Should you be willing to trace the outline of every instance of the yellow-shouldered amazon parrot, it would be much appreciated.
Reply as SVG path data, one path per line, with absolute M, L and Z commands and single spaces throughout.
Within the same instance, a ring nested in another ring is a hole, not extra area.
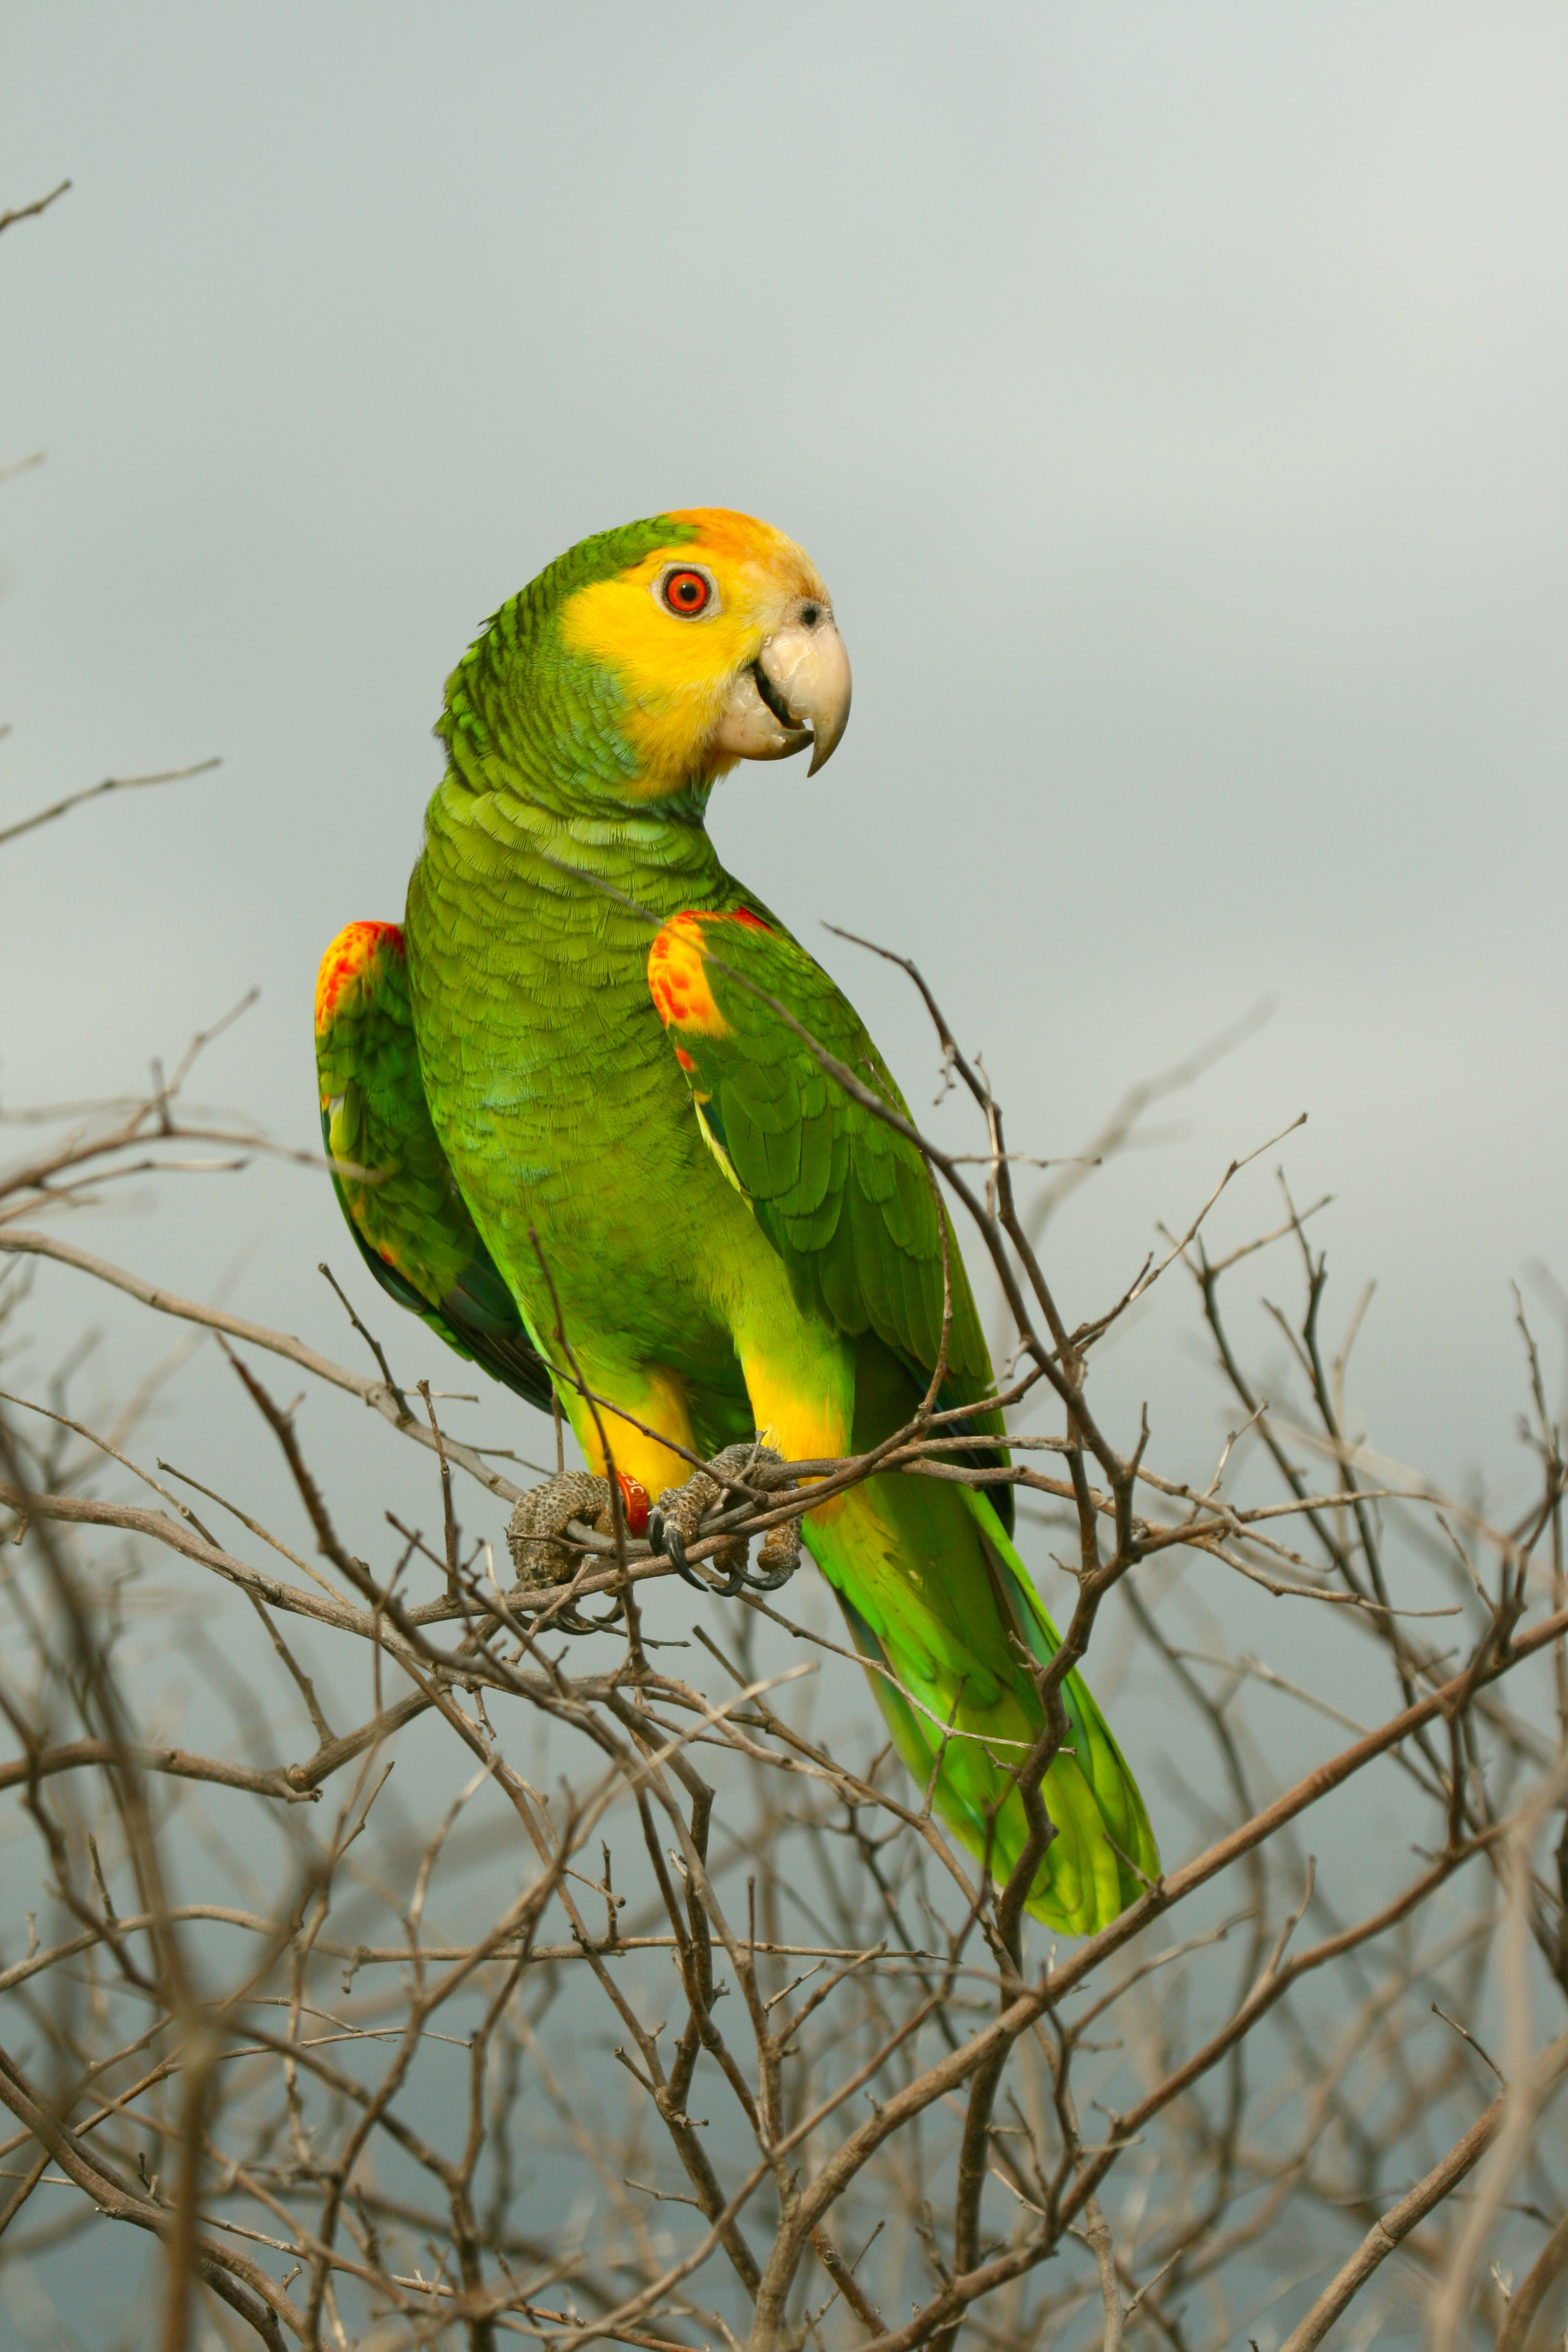
M 760 1437 L 794 1462 L 866 1451 L 909 1421 L 936 1366 L 943 1301 L 942 1211 L 919 1151 L 836 1085 L 775 1005 L 901 1109 L 903 1101 L 852 1006 L 775 916 L 721 866 L 703 823 L 711 787 L 740 760 L 832 754 L 849 715 L 849 667 L 825 585 L 804 551 L 764 523 L 719 509 L 667 513 L 582 541 L 499 610 L 451 676 L 437 731 L 447 750 L 403 927 L 353 924 L 329 948 L 317 989 L 317 1051 L 329 1152 L 380 1180 L 340 1172 L 338 1195 L 373 1273 L 445 1338 L 535 1402 L 555 1391 L 596 1477 L 610 1467 L 556 1333 L 559 1317 L 579 1374 L 599 1399 L 622 1486 L 669 1506 L 690 1465 Z M 901 1759 L 962 1841 L 1004 1876 L 1025 1835 L 1022 1807 L 1008 1780 L 1043 1722 L 1028 1661 L 1048 1659 L 1058 1640 L 1011 1540 L 1011 1490 L 885 1473 L 805 1512 L 803 1538 L 845 1612 Z M 1080 1676 L 1064 1686 L 1071 1731 L 1044 1785 L 1056 1834 L 1038 1870 L 1029 1907 L 1055 1927 L 1084 1934 L 1113 1918 L 1159 1865 L 1142 1796 Z M 978 1404 L 994 1387 L 979 1319 L 949 1225 L 952 1322 L 943 1405 Z M 975 1432 L 1003 1436 L 1000 1414 L 975 1412 Z

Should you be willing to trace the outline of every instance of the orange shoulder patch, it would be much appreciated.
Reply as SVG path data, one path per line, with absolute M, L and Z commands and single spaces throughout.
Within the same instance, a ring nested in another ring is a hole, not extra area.
M 319 966 L 315 995 L 315 1028 L 320 1034 L 332 1017 L 345 987 L 363 974 L 384 945 L 402 958 L 405 951 L 402 929 L 394 923 L 358 920 L 346 926 L 329 945 Z
M 747 909 L 729 913 L 681 912 L 666 922 L 656 937 L 648 957 L 647 972 L 650 993 L 665 1026 L 720 1039 L 733 1033 L 714 1001 L 705 968 L 704 926 L 731 920 L 763 931 L 769 928 Z M 678 1046 L 677 1055 L 683 1069 L 691 1066 Z

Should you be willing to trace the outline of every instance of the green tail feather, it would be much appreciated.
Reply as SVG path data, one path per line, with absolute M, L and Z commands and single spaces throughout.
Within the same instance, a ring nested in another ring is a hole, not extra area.
M 992 1807 L 990 1859 L 993 1878 L 1004 1883 L 1023 1847 L 1028 1825 L 1010 1779 L 1043 1724 L 1043 1711 L 1018 1643 L 1042 1664 L 1054 1655 L 1060 1640 L 994 1508 L 978 1491 L 909 1475 L 868 1480 L 825 1527 L 805 1520 L 805 1542 L 837 1593 L 901 1761 L 922 1789 L 941 1757 L 934 1798 L 937 1811 L 971 1853 L 984 1854 Z M 1158 1853 L 1140 1791 L 1090 1694 L 1076 1672 L 1067 1678 L 1063 1694 L 1070 1729 L 1043 1784 L 1047 1811 L 1057 1831 L 1037 1875 L 1028 1908 L 1053 1929 L 1086 1935 L 1110 1922 L 1159 1871 Z

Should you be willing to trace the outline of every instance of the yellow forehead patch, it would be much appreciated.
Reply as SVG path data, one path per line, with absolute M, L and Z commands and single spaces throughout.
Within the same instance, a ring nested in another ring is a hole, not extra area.
M 790 604 L 805 596 L 828 602 L 823 583 L 805 551 L 772 526 L 725 509 L 673 510 L 671 520 L 690 526 L 696 536 L 652 553 L 612 580 L 595 583 L 565 601 L 560 620 L 563 645 L 617 673 L 626 702 L 620 724 L 639 759 L 641 776 L 626 787 L 633 795 L 658 797 L 696 773 L 714 775 L 732 761 L 710 761 L 706 750 L 732 683 L 756 655 Z M 692 619 L 667 611 L 652 591 L 666 565 L 685 562 L 707 568 L 719 588 L 717 609 Z

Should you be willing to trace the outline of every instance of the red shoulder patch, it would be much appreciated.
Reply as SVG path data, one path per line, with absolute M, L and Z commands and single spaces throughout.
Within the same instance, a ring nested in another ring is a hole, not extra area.
M 718 1038 L 730 1034 L 729 1026 L 715 1003 L 704 967 L 703 928 L 708 925 L 731 921 L 766 933 L 771 928 L 749 909 L 723 911 L 685 910 L 668 919 L 655 938 L 647 964 L 650 992 L 664 1025 Z M 677 1049 L 683 1068 L 690 1068 L 689 1061 Z
M 384 947 L 402 959 L 405 953 L 403 933 L 396 924 L 366 920 L 350 923 L 336 936 L 323 955 L 318 971 L 315 997 L 315 1029 L 321 1033 L 334 1014 L 344 988 L 360 977 Z

